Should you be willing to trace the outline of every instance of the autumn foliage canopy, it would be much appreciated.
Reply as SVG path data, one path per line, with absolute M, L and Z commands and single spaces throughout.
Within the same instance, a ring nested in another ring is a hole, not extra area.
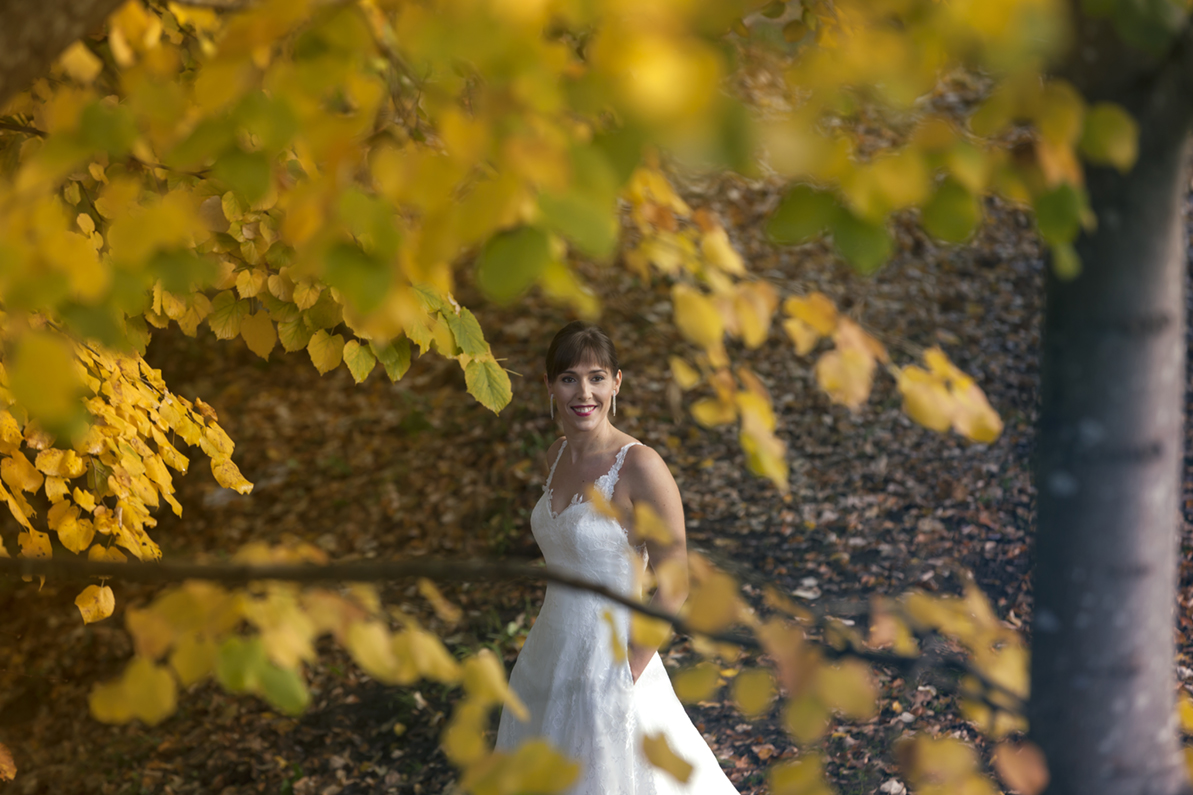
M 414 356 L 442 356 L 459 362 L 470 396 L 497 413 L 511 401 L 510 379 L 473 313 L 452 294 L 461 277 L 501 304 L 535 291 L 589 319 L 601 311 L 576 264 L 628 270 L 670 290 L 673 323 L 688 344 L 671 358 L 671 374 L 701 426 L 737 425 L 747 467 L 786 491 L 787 457 L 767 390 L 747 365 L 753 352 L 805 358 L 831 400 L 857 409 L 881 376 L 894 379 L 909 417 L 932 429 L 990 443 L 1003 427 L 978 385 L 938 348 L 892 356 L 876 331 L 820 293 L 782 295 L 743 259 L 717 215 L 682 199 L 672 172 L 728 168 L 788 186 L 767 224 L 774 241 L 792 246 L 827 234 L 839 255 L 863 274 L 878 270 L 894 250 L 888 218 L 911 215 L 940 241 L 964 242 L 980 223 L 986 194 L 1032 207 L 1061 277 L 1080 270 L 1071 242 L 1093 219 L 1086 205 L 1081 159 L 1128 170 L 1136 157 L 1135 122 L 1115 104 L 1087 104 L 1070 84 L 1044 75 L 1066 35 L 1066 8 L 1055 0 L 840 0 L 692 2 L 685 0 L 264 0 L 226 11 L 191 3 L 129 1 L 0 111 L 0 496 L 22 529 L 10 554 L 47 559 L 55 538 L 62 552 L 98 561 L 157 560 L 154 511 L 179 510 L 172 481 L 200 456 L 222 486 L 248 494 L 252 487 L 232 461 L 233 443 L 205 402 L 181 397 L 140 356 L 154 331 L 175 324 L 185 333 L 241 341 L 263 359 L 290 353 L 322 374 L 345 366 L 358 383 L 375 371 L 400 380 Z M 520 709 L 496 656 L 483 652 L 459 660 L 407 615 L 386 610 L 369 587 L 304 589 L 277 581 L 240 591 L 191 581 L 126 616 L 137 654 L 122 677 L 93 692 L 91 713 L 101 721 L 158 723 L 174 711 L 180 689 L 208 677 L 294 713 L 309 702 L 303 672 L 319 636 L 332 634 L 373 678 L 400 686 L 425 677 L 465 689 L 442 742 L 473 793 L 563 791 L 575 766 L 542 745 L 507 756 L 490 752 L 482 736 L 493 706 Z M 827 652 L 803 637 L 810 614 L 776 594 L 767 620 L 744 606 L 730 577 L 694 561 L 695 589 L 686 612 L 692 629 L 715 634 L 735 624 L 747 627 L 777 664 L 738 675 L 732 692 L 747 716 L 784 696 L 787 726 L 801 744 L 816 741 L 833 712 L 864 719 L 874 707 L 865 650 L 915 657 L 917 632 L 941 631 L 972 652 L 971 716 L 998 736 L 1016 728 L 1027 689 L 1025 648 L 974 591 L 962 598 L 909 597 L 881 605 L 870 637 L 837 625 Z M 979 776 L 976 762 L 944 741 L 925 741 L 911 767 L 932 783 L 943 758 L 957 782 Z M 813 792 L 820 764 L 812 754 L 772 771 L 772 792 Z M 116 593 L 103 583 L 88 586 L 77 598 L 84 622 L 111 616 Z M 317 549 L 246 547 L 237 561 L 323 562 Z M 711 663 L 679 675 L 676 688 L 696 700 L 723 684 Z M 962 78 L 976 86 L 971 107 L 947 106 L 939 87 Z M 682 779 L 683 763 L 652 739 L 647 755 Z M 657 642 L 667 630 L 642 619 L 634 630 Z M 728 645 L 707 641 L 708 656 L 734 654 Z M 451 609 L 428 582 L 423 590 L 442 611 Z M 877 124 L 887 136 L 860 135 Z

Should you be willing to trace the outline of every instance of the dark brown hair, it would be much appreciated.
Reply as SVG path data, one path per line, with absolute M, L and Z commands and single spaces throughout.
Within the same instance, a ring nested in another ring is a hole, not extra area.
M 549 382 L 554 382 L 560 374 L 588 359 L 609 370 L 610 375 L 615 375 L 619 369 L 617 354 L 613 342 L 599 327 L 574 320 L 559 330 L 550 344 L 546 357 L 546 373 Z

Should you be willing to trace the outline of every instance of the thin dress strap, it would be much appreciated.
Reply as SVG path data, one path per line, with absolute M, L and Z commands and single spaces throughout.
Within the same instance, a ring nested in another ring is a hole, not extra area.
M 598 480 L 598 486 L 602 494 L 606 500 L 611 500 L 614 489 L 618 481 L 620 470 L 624 462 L 626 454 L 631 447 L 641 444 L 640 442 L 634 441 L 622 447 L 619 451 L 616 457 L 615 462 L 609 472 L 604 476 Z
M 550 469 L 546 483 L 543 490 L 549 493 L 554 473 L 558 464 L 561 459 L 564 450 L 567 444 L 567 440 L 565 438 L 560 447 L 558 454 Z

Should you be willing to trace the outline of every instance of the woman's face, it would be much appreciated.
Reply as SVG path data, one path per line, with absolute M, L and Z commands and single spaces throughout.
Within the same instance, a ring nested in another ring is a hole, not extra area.
M 621 372 L 612 373 L 603 365 L 590 360 L 586 360 L 559 374 L 548 387 L 555 400 L 557 414 L 566 425 L 581 431 L 594 429 L 606 420 L 614 395 L 620 388 Z

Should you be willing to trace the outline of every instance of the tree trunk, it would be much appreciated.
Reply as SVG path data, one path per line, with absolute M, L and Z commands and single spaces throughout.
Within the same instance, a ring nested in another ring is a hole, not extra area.
M 1115 99 L 1129 109 L 1141 126 L 1140 159 L 1129 173 L 1089 168 L 1086 177 L 1098 227 L 1076 243 L 1084 267 L 1078 277 L 1066 283 L 1047 275 L 1042 367 L 1042 399 L 1036 463 L 1038 514 L 1030 717 L 1032 735 L 1049 759 L 1051 795 L 1167 795 L 1185 790 L 1186 782 L 1175 725 L 1174 630 L 1185 379 L 1184 288 L 1186 257 L 1182 210 L 1187 180 L 1188 107 L 1182 81 L 1159 79 L 1136 82 Z

